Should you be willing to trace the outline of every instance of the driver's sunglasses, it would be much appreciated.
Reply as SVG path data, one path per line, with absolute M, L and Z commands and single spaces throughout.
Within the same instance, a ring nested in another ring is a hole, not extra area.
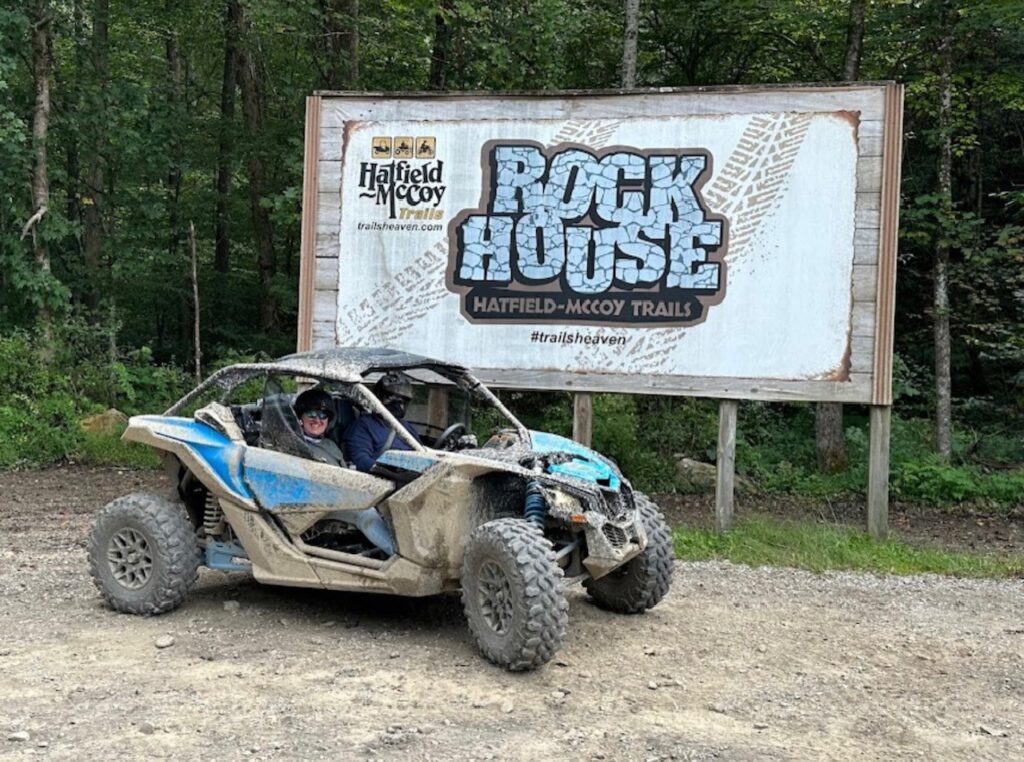
M 329 412 L 322 410 L 308 410 L 303 413 L 303 417 L 313 418 L 319 420 L 327 420 L 329 417 Z

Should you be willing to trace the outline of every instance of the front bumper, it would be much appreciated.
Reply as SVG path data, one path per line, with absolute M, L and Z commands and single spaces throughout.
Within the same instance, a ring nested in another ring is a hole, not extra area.
M 594 579 L 600 578 L 630 560 L 643 551 L 647 544 L 647 536 L 635 510 L 627 519 L 613 520 L 593 512 L 587 513 L 588 522 L 585 529 L 585 537 L 588 553 L 582 563 Z
M 634 505 L 619 493 L 609 493 L 577 496 L 549 487 L 545 490 L 548 501 L 549 515 L 578 530 L 582 529 L 586 545 L 586 553 L 582 563 L 593 578 L 600 578 L 632 559 L 645 549 L 648 541 L 644 526 Z

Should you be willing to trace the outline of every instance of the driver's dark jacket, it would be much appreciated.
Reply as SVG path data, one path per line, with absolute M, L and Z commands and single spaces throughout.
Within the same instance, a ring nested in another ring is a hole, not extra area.
M 379 456 L 383 453 L 385 445 L 392 431 L 391 427 L 378 414 L 365 414 L 358 417 L 346 430 L 343 437 L 344 449 L 348 459 L 360 471 L 369 472 Z M 389 449 L 402 450 L 411 449 L 396 432 Z M 402 420 L 405 428 L 409 431 L 416 441 L 420 441 L 419 437 L 412 425 Z

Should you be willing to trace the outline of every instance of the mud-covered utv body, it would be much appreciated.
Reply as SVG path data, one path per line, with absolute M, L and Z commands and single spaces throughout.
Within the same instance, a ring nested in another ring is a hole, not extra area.
M 513 670 L 536 667 L 550 659 L 562 643 L 568 614 L 562 587 L 580 580 L 598 604 L 615 611 L 638 613 L 655 605 L 669 589 L 672 567 L 670 537 L 657 507 L 632 489 L 613 462 L 566 438 L 528 430 L 465 368 L 401 352 L 382 349 L 335 349 L 290 355 L 270 363 L 235 365 L 218 372 L 162 415 L 133 416 L 123 437 L 159 449 L 176 488 L 171 498 L 136 494 L 115 500 L 97 517 L 90 540 L 90 561 L 96 585 L 112 607 L 133 613 L 157 614 L 178 606 L 195 580 L 198 566 L 251 573 L 260 583 L 417 596 L 460 590 L 471 630 L 486 657 Z M 362 415 L 373 416 L 391 428 L 390 444 L 369 473 L 317 460 L 292 406 L 296 390 L 314 385 L 328 392 L 336 407 L 326 435 L 344 446 L 346 430 Z M 413 424 L 428 447 L 407 431 L 368 389 L 374 378 L 392 370 L 408 374 L 429 399 L 425 408 L 430 424 Z M 498 425 L 481 447 L 467 432 L 470 420 L 454 421 L 452 395 L 463 397 L 463 417 Z M 255 391 L 259 400 L 239 401 L 236 393 Z

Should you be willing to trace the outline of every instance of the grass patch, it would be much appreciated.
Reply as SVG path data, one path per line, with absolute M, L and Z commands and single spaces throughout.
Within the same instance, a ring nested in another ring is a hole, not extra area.
M 134 468 L 157 468 L 160 464 L 159 456 L 153 448 L 139 443 L 122 441 L 119 434 L 103 434 L 83 433 L 81 441 L 74 454 L 75 460 L 83 464 L 101 466 L 122 466 Z
M 894 539 L 876 543 L 864 532 L 841 526 L 783 520 L 767 517 L 754 516 L 741 519 L 732 531 L 721 535 L 711 531 L 677 527 L 672 534 L 677 557 L 684 560 L 726 560 L 750 566 L 786 566 L 821 572 L 831 570 L 850 570 L 902 575 L 932 573 L 964 577 L 999 578 L 1024 576 L 1024 557 L 987 555 L 916 548 Z

